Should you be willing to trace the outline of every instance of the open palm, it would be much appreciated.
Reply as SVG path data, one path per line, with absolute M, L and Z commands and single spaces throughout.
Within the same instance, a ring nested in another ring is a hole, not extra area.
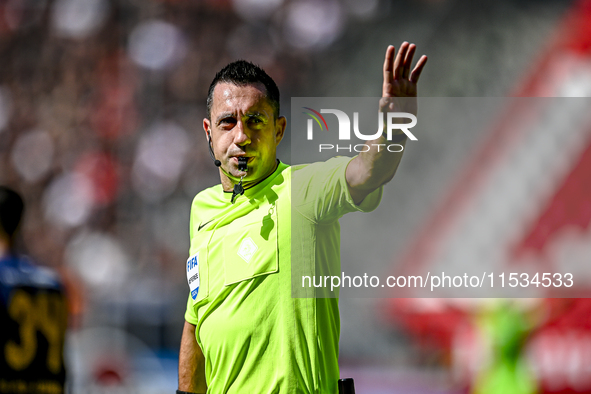
M 416 45 L 404 41 L 395 57 L 395 49 L 392 45 L 387 48 L 383 69 L 383 77 L 382 98 L 380 101 L 380 111 L 387 111 L 409 112 L 416 115 L 417 111 L 417 86 L 420 75 L 427 61 L 427 57 L 423 55 L 411 71 L 412 62 L 416 49 Z

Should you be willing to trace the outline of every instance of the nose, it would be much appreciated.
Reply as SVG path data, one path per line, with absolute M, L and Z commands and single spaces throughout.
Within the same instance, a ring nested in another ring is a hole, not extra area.
M 251 141 L 249 135 L 247 134 L 245 126 L 244 121 L 240 120 L 240 122 L 239 120 L 234 128 L 234 143 L 239 146 L 249 145 Z

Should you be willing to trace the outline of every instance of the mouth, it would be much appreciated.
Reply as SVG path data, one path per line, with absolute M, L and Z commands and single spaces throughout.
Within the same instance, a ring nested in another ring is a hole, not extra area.
M 247 163 L 249 163 L 255 158 L 251 156 L 234 156 L 229 159 L 235 164 L 238 164 L 239 158 L 243 158 L 247 159 Z

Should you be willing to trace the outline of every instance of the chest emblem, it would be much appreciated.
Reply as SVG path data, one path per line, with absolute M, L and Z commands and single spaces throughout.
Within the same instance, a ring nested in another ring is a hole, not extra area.
M 258 249 L 258 247 L 250 237 L 246 237 L 241 243 L 238 249 L 237 253 L 245 262 L 249 263 L 253 256 L 256 252 Z

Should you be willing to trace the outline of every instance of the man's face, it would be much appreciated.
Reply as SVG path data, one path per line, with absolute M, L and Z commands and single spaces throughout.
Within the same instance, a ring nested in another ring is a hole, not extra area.
M 241 86 L 223 82 L 217 84 L 214 88 L 210 119 L 204 119 L 204 129 L 212 138 L 214 155 L 221 163 L 221 169 L 222 185 L 231 179 L 235 184 L 243 175 L 245 184 L 257 182 L 270 174 L 275 169 L 276 159 L 276 149 L 283 136 L 286 123 L 285 117 L 275 118 L 273 108 L 265 95 L 264 84 L 252 84 Z M 246 157 L 248 161 L 248 172 L 238 170 L 238 157 Z

